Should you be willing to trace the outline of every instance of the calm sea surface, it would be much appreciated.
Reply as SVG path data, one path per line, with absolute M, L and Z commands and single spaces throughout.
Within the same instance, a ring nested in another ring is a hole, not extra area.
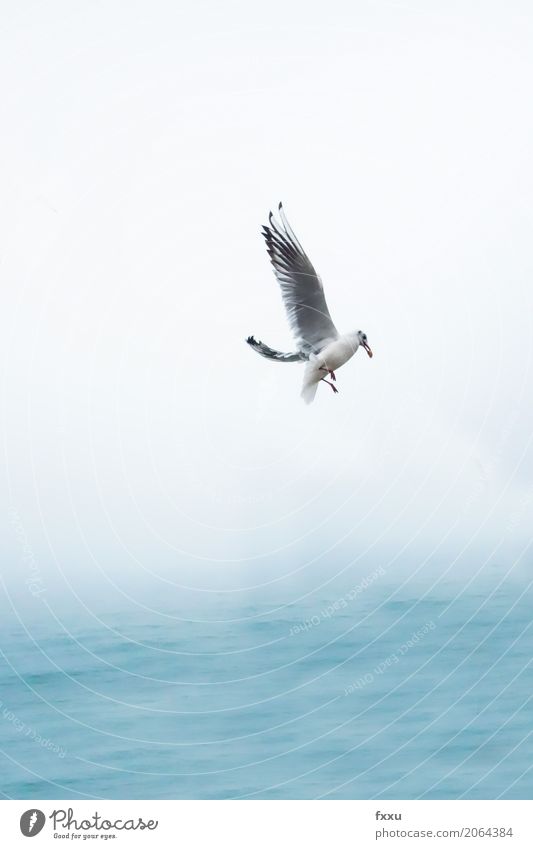
M 518 584 L 462 592 L 459 586 L 438 597 L 391 597 L 391 588 L 378 578 L 363 591 L 346 589 L 283 606 L 268 604 L 238 604 L 232 595 L 195 611 L 190 622 L 170 607 L 163 613 L 140 610 L 105 612 L 48 612 L 36 625 L 16 610 L 5 616 L 0 631 L 0 709 L 1 789 L 8 798 L 529 798 L 533 797 L 533 752 L 532 593 Z

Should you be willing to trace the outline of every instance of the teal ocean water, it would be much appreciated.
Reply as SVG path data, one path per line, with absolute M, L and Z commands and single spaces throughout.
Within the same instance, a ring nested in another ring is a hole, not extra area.
M 185 618 L 183 610 L 132 610 L 57 612 L 49 599 L 38 623 L 12 609 L 3 619 L 0 636 L 0 709 L 1 791 L 7 798 L 472 798 L 532 798 L 533 790 L 532 733 L 533 729 L 532 592 L 523 585 L 507 583 L 462 591 L 458 585 L 437 596 L 397 594 L 376 574 L 367 588 L 357 586 L 284 604 L 239 602 L 234 595 L 221 595 Z

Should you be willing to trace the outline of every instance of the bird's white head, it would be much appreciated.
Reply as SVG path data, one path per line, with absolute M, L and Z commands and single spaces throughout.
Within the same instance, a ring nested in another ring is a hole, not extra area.
M 362 330 L 359 330 L 354 332 L 353 336 L 355 337 L 357 348 L 360 344 L 364 348 L 367 354 L 370 358 L 374 355 L 368 343 L 367 336 Z

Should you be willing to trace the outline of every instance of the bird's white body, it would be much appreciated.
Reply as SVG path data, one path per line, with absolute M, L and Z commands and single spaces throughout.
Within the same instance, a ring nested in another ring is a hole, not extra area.
M 358 349 L 360 343 L 357 332 L 352 332 L 341 336 L 329 342 L 316 354 L 311 354 L 305 369 L 302 390 L 302 397 L 306 403 L 312 403 L 319 383 L 329 372 L 334 372 L 351 359 Z
M 330 371 L 337 370 L 349 360 L 356 352 L 360 343 L 356 332 L 351 333 L 345 334 L 327 344 L 315 357 L 321 366 L 326 368 Z

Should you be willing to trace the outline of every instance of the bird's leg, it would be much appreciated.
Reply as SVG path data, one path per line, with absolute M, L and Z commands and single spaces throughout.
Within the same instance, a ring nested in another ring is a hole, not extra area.
M 331 370 L 325 367 L 319 367 L 319 370 L 325 371 L 325 372 L 329 374 L 329 375 L 333 381 L 336 381 L 336 376 L 333 370 Z
M 335 394 L 338 394 L 339 391 L 334 384 L 324 378 L 321 378 L 321 380 L 330 386 Z
M 323 371 L 330 375 L 334 381 L 336 381 L 336 377 L 333 371 L 325 367 L 319 367 L 319 370 Z M 333 383 L 327 380 L 324 376 L 321 380 L 329 385 L 332 389 L 335 394 L 338 394 L 338 390 Z

